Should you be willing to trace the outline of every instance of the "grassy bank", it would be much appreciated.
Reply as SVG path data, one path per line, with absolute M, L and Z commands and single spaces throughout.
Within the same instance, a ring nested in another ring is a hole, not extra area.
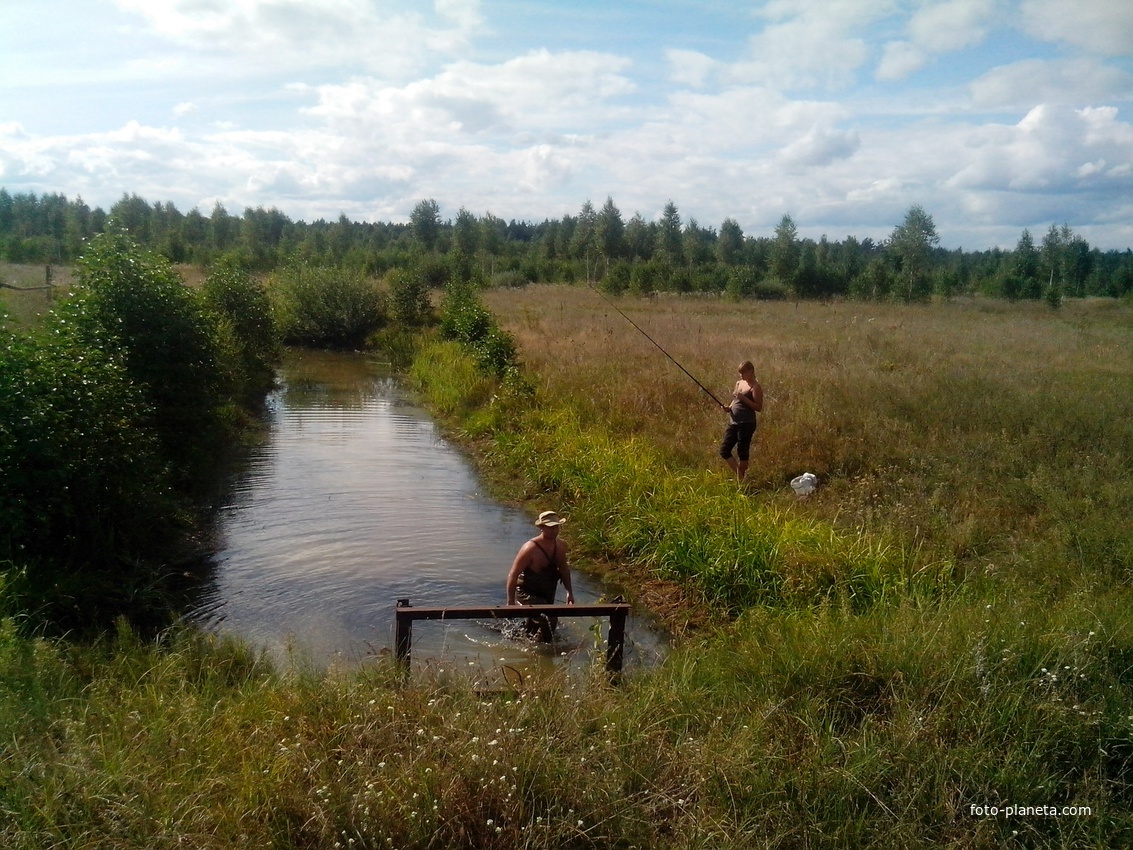
M 1074 302 L 1058 313 L 1040 305 L 976 301 L 922 306 L 749 302 L 664 298 L 622 300 L 622 309 L 717 395 L 729 394 L 737 362 L 752 358 L 767 395 L 748 483 L 751 512 L 785 509 L 795 522 L 815 521 L 904 550 L 897 561 L 954 577 L 1006 575 L 1059 592 L 1086 583 L 1128 580 L 1133 567 L 1133 306 L 1114 301 Z M 522 358 L 536 378 L 541 410 L 548 404 L 654 454 L 665 470 L 655 480 L 726 471 L 714 453 L 725 419 L 709 398 L 596 294 L 583 287 L 535 287 L 486 293 L 485 301 L 517 340 Z M 797 502 L 786 483 L 804 470 L 819 474 L 823 486 L 805 502 Z M 626 455 L 626 466 L 639 464 L 635 454 Z

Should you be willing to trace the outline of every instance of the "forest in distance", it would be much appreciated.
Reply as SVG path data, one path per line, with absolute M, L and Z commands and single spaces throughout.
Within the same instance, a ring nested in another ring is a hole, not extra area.
M 475 214 L 462 207 L 454 219 L 442 219 L 439 204 L 431 198 L 417 202 L 407 223 L 349 221 L 344 214 L 335 221 L 294 221 L 275 207 L 248 209 L 237 217 L 218 202 L 207 216 L 195 208 L 184 214 L 170 202 L 150 202 L 135 194 L 126 194 L 106 211 L 58 193 L 11 193 L 0 187 L 0 260 L 16 263 L 70 264 L 81 255 L 85 241 L 111 227 L 126 230 L 136 242 L 173 262 L 204 266 L 224 257 L 251 271 L 268 271 L 284 265 L 346 266 L 379 276 L 394 268 L 416 268 L 435 287 L 455 275 L 498 286 L 579 281 L 597 282 L 610 293 L 696 292 L 768 299 L 849 297 L 858 299 L 910 301 L 975 294 L 1010 299 L 1044 299 L 1056 308 L 1064 297 L 1124 297 L 1133 293 L 1133 250 L 1098 250 L 1067 224 L 1052 224 L 1043 235 L 1024 229 L 1012 251 L 998 248 L 970 251 L 943 248 L 930 212 L 913 204 L 885 241 L 847 236 L 840 240 L 801 238 L 796 221 L 786 213 L 770 235 L 746 234 L 734 218 L 725 219 L 718 229 L 683 216 L 671 200 L 656 222 L 635 214 L 627 219 L 609 196 L 599 209 L 587 200 L 578 213 L 535 223 Z

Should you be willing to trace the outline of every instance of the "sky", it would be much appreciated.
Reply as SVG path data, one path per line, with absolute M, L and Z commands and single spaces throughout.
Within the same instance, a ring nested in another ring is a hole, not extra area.
M 1133 247 L 1133 1 L 1121 0 L 566 0 L 0 0 L 0 184 L 11 193 L 61 193 L 107 210 L 126 193 L 209 214 L 218 201 L 234 216 L 254 207 L 276 208 L 295 220 L 406 221 L 419 200 L 436 199 L 445 220 L 461 210 L 536 223 L 613 200 L 623 216 L 657 220 L 670 200 L 686 221 L 717 229 L 730 217 L 750 236 L 770 236 L 785 214 L 805 237 L 885 239 L 915 204 L 931 215 L 944 248 L 1013 248 L 1026 227 L 1038 242 L 1052 224 L 1067 224 L 1099 249 Z

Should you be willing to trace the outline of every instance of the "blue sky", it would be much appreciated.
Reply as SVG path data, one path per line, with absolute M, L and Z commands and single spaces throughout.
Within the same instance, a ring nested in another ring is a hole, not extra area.
M 0 5 L 0 184 L 12 192 L 60 192 L 107 209 L 125 193 L 209 212 L 218 200 L 234 215 L 251 206 L 276 207 L 294 219 L 406 220 L 417 200 L 434 197 L 446 218 L 461 209 L 536 222 L 613 198 L 626 220 L 635 213 L 654 221 L 670 199 L 686 220 L 717 228 L 730 216 L 750 235 L 767 235 L 789 213 L 805 236 L 885 238 L 914 203 L 932 214 L 943 245 L 973 250 L 1014 246 L 1025 227 L 1039 240 L 1051 224 L 1068 224 L 1100 249 L 1133 247 L 1133 2 L 1126 0 L 771 0 L 767 2 L 656 0 L 541 2 L 510 0 L 5 0 Z

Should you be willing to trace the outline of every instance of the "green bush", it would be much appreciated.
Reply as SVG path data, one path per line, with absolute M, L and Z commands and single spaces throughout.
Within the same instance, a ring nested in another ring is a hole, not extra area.
M 471 286 L 467 284 L 451 283 L 446 289 L 442 306 L 441 329 L 442 336 L 460 342 L 472 353 L 481 369 L 501 376 L 515 366 L 517 349 L 514 338 L 507 332 L 499 328 L 490 313 L 483 305 Z
M 428 282 L 421 273 L 410 270 L 399 269 L 392 272 L 388 277 L 389 295 L 389 309 L 391 319 L 401 325 L 408 326 L 420 325 L 427 321 L 431 308 Z
M 33 334 L 19 336 L 0 327 L 0 566 L 7 570 L 2 582 L 9 607 L 34 616 L 32 621 L 67 629 L 104 626 L 117 616 L 166 618 L 165 597 L 179 579 L 162 566 L 192 526 L 188 493 L 213 460 L 227 433 L 222 427 L 236 389 L 246 389 L 251 368 L 265 369 L 277 348 L 262 291 L 235 268 L 219 269 L 205 286 L 205 297 L 186 287 L 164 259 L 144 251 L 120 233 L 95 238 L 80 264 L 79 282 Z
M 432 254 L 419 258 L 414 266 L 417 272 L 429 288 L 439 289 L 445 287 L 453 277 L 453 268 L 444 256 Z
M 750 267 L 744 266 L 739 266 L 730 269 L 725 287 L 725 294 L 735 301 L 743 298 L 754 297 L 760 280 L 758 272 Z
M 228 371 L 234 392 L 244 395 L 258 391 L 271 384 L 280 353 L 280 339 L 266 289 L 234 262 L 221 262 L 211 270 L 202 288 L 202 294 L 206 303 L 216 314 L 230 366 Z
M 219 421 L 218 412 L 226 400 L 219 362 L 218 328 L 195 292 L 186 287 L 165 259 L 143 250 L 123 234 L 102 234 L 91 241 L 86 255 L 79 261 L 79 282 L 71 297 L 57 308 L 58 320 L 74 334 L 79 348 L 113 350 L 119 354 L 130 378 L 144 391 L 150 407 L 150 419 L 162 443 L 163 449 L 179 474 L 188 474 L 209 451 Z
M 514 269 L 496 272 L 490 276 L 490 284 L 493 287 L 504 288 L 519 288 L 527 286 L 530 279 L 525 273 L 519 270 Z
M 648 295 L 656 291 L 667 289 L 667 268 L 658 261 L 650 260 L 650 261 L 634 264 L 632 268 L 629 290 L 633 295 Z
M 492 317 L 476 296 L 470 286 L 453 283 L 446 288 L 442 303 L 441 332 L 444 337 L 466 343 L 473 343 L 485 337 L 492 326 Z
M 751 296 L 758 300 L 784 300 L 790 296 L 790 288 L 785 284 L 776 278 L 765 278 L 755 282 Z
M 600 287 L 604 292 L 615 295 L 621 295 L 630 288 L 632 271 L 631 265 L 623 260 L 618 260 L 610 266 L 601 280 Z
M 147 426 L 152 417 L 144 391 L 132 381 L 119 356 L 110 347 L 92 347 L 77 338 L 67 322 L 50 317 L 42 334 L 35 339 L 3 335 L 0 362 L 0 561 L 20 568 L 20 574 L 9 576 L 8 592 L 20 596 L 21 609 L 37 609 L 43 618 L 73 623 L 80 607 L 89 610 L 103 605 L 101 590 L 122 593 L 139 575 L 138 559 L 163 547 L 174 528 L 174 502 L 156 434 Z
M 288 343 L 316 347 L 346 349 L 359 347 L 368 336 L 381 327 L 384 321 L 383 299 L 374 282 L 361 272 L 337 268 L 296 265 L 275 274 L 270 290 L 275 313 L 283 340 Z

